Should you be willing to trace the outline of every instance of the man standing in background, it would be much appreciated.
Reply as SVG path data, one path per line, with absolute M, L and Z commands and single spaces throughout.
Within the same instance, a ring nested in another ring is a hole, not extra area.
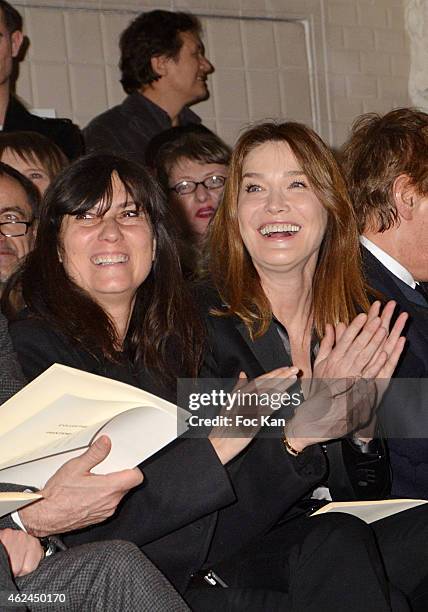
M 140 14 L 123 32 L 120 39 L 121 58 L 120 63 L 122 86 L 128 95 L 123 102 L 93 119 L 83 131 L 87 150 L 100 150 L 131 156 L 137 161 L 143 162 L 146 147 L 152 137 L 173 126 L 200 123 L 200 118 L 187 107 L 207 99 L 209 95 L 207 77 L 215 69 L 205 56 L 205 51 L 200 37 L 201 25 L 197 17 L 187 13 L 156 10 Z
M 18 131 L 31 131 L 41 133 L 55 142 L 71 160 L 83 153 L 83 142 L 79 128 L 68 119 L 54 119 L 42 118 L 30 113 L 15 96 L 12 92 L 12 77 L 14 70 L 14 61 L 18 58 L 24 38 L 22 31 L 23 23 L 21 15 L 6 0 L 0 0 L 0 129 L 5 132 Z

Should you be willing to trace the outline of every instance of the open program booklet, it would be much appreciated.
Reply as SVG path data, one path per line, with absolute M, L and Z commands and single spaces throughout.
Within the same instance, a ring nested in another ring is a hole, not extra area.
M 70 458 L 78 456 L 98 437 L 103 434 L 108 435 L 112 442 L 111 452 L 105 460 L 91 471 L 98 473 L 105 473 L 134 467 L 164 447 L 187 429 L 187 412 L 162 399 L 142 390 L 120 382 L 61 365 L 55 364 L 0 407 L 0 482 L 20 484 L 41 488 L 55 471 Z
M 10 513 L 41 498 L 42 496 L 36 493 L 20 492 L 0 492 L 0 517 L 1 517 Z
M 389 500 L 357 501 L 349 502 L 332 502 L 327 504 L 312 514 L 311 516 L 315 516 L 326 513 L 333 512 L 338 512 L 347 513 L 357 517 L 369 524 L 376 521 L 405 510 L 427 503 L 428 501 L 415 499 L 391 499 Z

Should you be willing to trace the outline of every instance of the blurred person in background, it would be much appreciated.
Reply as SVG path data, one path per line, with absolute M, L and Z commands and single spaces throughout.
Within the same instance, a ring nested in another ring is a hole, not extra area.
M 153 169 L 167 196 L 170 211 L 177 224 L 178 230 L 180 257 L 183 271 L 186 276 L 198 276 L 199 271 L 204 268 L 204 243 L 210 223 L 221 200 L 227 176 L 231 150 L 219 137 L 205 127 L 198 125 L 172 128 L 153 138 L 146 151 L 146 165 Z
M 63 151 L 68 158 L 72 159 L 82 154 L 83 150 L 83 141 L 80 129 L 68 119 L 42 118 L 30 113 L 13 93 L 16 63 L 22 59 L 22 51 L 24 39 L 22 18 L 19 12 L 5 0 L 0 0 L 0 112 L 0 123 L 2 132 L 21 131 L 32 131 L 40 133 L 53 140 Z
M 0 133 L 0 160 L 5 163 L 14 168 L 29 179 L 38 189 L 42 197 L 51 182 L 55 177 L 69 162 L 64 154 L 54 142 L 41 134 L 34 132 L 21 132 Z
M 141 163 L 148 143 L 153 136 L 173 126 L 200 123 L 200 118 L 190 110 L 189 106 L 207 99 L 209 95 L 207 80 L 214 68 L 205 55 L 205 51 L 201 38 L 201 24 L 198 18 L 190 13 L 154 10 L 142 13 L 128 25 L 120 37 L 121 56 L 120 60 L 121 82 L 127 96 L 123 102 L 94 118 L 83 130 L 87 151 L 104 151 L 129 156 Z

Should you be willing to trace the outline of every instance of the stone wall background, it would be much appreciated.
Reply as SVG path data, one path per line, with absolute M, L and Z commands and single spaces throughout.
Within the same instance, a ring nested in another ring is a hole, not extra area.
M 217 67 L 210 84 L 211 99 L 192 108 L 231 144 L 242 127 L 254 120 L 275 117 L 299 120 L 310 124 L 333 145 L 341 145 L 352 121 L 359 113 L 373 111 L 383 112 L 409 103 L 408 84 L 410 69 L 410 46 L 405 24 L 413 22 L 409 17 L 409 5 L 426 5 L 426 0 L 152 0 L 137 1 L 91 0 L 17 0 L 14 4 L 23 14 L 30 45 L 25 61 L 21 63 L 17 92 L 31 108 L 55 109 L 57 116 L 69 116 L 83 127 L 94 115 L 122 100 L 124 95 L 118 80 L 118 34 L 140 10 L 157 8 L 189 10 L 201 16 L 204 25 L 207 54 Z M 416 26 L 422 31 L 422 25 L 416 20 Z

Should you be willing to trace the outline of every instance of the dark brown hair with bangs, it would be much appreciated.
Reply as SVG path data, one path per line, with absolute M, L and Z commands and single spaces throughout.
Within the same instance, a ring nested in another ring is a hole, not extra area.
M 238 204 L 244 161 L 250 151 L 267 142 L 283 142 L 288 144 L 307 177 L 316 195 L 328 213 L 327 229 L 321 247 L 313 283 L 313 299 L 312 308 L 314 329 L 320 337 L 324 334 L 326 324 L 342 321 L 347 324 L 363 309 L 368 309 L 366 290 L 361 272 L 358 234 L 353 211 L 343 177 L 332 153 L 314 131 L 302 124 L 291 122 L 278 124 L 271 122 L 253 126 L 241 136 L 232 154 L 229 177 L 221 204 L 211 225 L 210 238 L 210 269 L 213 280 L 227 309 L 215 314 L 237 315 L 245 323 L 252 337 L 260 336 L 268 329 L 272 316 L 271 307 L 261 285 L 258 274 L 243 243 L 238 226 Z
M 355 121 L 350 138 L 343 148 L 341 159 L 350 194 L 355 211 L 360 232 L 367 228 L 381 232 L 389 229 L 399 220 L 393 197 L 394 180 L 401 175 L 408 175 L 410 184 L 422 195 L 428 194 L 428 114 L 411 108 L 400 108 L 392 111 L 383 116 L 373 113 L 362 115 Z
M 41 211 L 35 247 L 28 257 L 21 274 L 24 300 L 34 315 L 45 320 L 97 358 L 102 356 L 112 361 L 119 359 L 116 330 L 109 317 L 99 304 L 67 275 L 59 255 L 62 249 L 61 229 L 64 216 L 84 213 L 101 202 L 100 215 L 111 206 L 113 194 L 112 177 L 116 173 L 139 211 L 144 209 L 156 240 L 156 254 L 150 274 L 136 291 L 135 302 L 125 344 L 126 353 L 136 365 L 141 362 L 147 367 L 162 373 L 162 377 L 171 380 L 176 376 L 196 376 L 202 349 L 202 327 L 191 296 L 182 278 L 176 246 L 169 227 L 166 203 L 162 190 L 144 167 L 127 159 L 107 154 L 91 154 L 74 162 L 59 175 L 47 190 Z
M 69 161 L 65 155 L 53 141 L 41 134 L 34 132 L 22 131 L 20 132 L 6 132 L 0 133 L 0 159 L 6 150 L 12 151 L 17 157 L 21 158 L 24 162 L 36 164 L 41 164 L 51 180 L 64 168 L 68 165 Z

